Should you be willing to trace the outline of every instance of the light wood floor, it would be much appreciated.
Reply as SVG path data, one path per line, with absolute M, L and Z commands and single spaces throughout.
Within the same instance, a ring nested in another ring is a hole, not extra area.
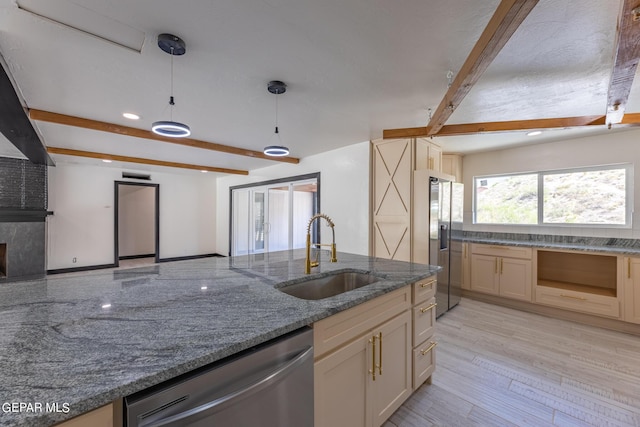
M 640 426 L 640 337 L 531 314 L 464 298 L 461 304 L 440 318 L 437 323 L 437 366 L 432 385 L 423 385 L 389 420 L 383 427 L 475 426 Z

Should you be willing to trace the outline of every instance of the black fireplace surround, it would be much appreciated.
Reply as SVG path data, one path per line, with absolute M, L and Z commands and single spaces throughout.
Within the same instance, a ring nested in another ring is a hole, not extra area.
M 0 243 L 3 247 L 4 257 L 0 261 L 0 265 L 3 270 L 0 274 L 0 281 L 8 279 L 24 279 L 44 276 L 46 269 L 46 249 L 45 245 L 46 237 L 47 197 L 47 166 L 34 164 L 25 159 L 20 159 L 0 157 Z

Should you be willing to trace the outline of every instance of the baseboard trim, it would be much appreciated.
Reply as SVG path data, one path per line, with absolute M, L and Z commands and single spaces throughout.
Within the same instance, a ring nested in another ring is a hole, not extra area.
M 102 264 L 104 265 L 85 266 L 81 267 L 65 268 L 59 269 L 47 270 L 46 275 L 52 275 L 66 273 L 80 272 L 87 271 L 97 270 L 109 268 L 113 268 L 118 267 L 114 264 Z
M 151 258 L 155 258 L 155 254 L 153 253 L 149 254 L 137 255 L 123 256 L 119 257 L 119 260 L 130 260 L 134 259 Z
M 78 272 L 104 269 L 109 268 L 115 268 L 119 266 L 115 264 L 105 264 L 99 265 L 78 267 L 47 270 L 46 274 L 49 275 Z M 216 253 L 209 253 L 211 254 L 206 254 L 159 259 L 158 262 L 161 263 L 169 262 L 190 260 L 215 257 L 224 257 L 226 256 Z M 123 257 L 119 258 L 120 260 L 129 259 L 153 257 L 156 255 L 150 254 L 152 255 L 137 256 Z
M 157 260 L 161 263 L 168 262 L 183 261 L 188 260 L 192 260 L 205 258 L 218 257 L 223 257 L 225 256 L 217 253 L 209 253 L 211 254 L 206 254 L 187 256 L 180 257 L 164 258 Z
M 501 297 L 467 290 L 463 290 L 462 296 L 464 297 L 488 303 L 546 316 L 602 328 L 640 336 L 640 324 L 629 323 L 620 320 L 602 317 L 595 315 L 571 311 L 523 301 L 513 300 Z

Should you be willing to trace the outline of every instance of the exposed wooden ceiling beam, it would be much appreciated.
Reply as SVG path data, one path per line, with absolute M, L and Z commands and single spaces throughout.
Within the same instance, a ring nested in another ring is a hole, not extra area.
M 539 0 L 502 0 L 491 19 L 437 108 L 427 126 L 429 136 L 438 134 L 455 109 L 461 102 L 501 50 L 530 12 L 537 4 Z
M 620 123 L 623 117 L 640 56 L 640 0 L 624 0 L 623 6 L 618 19 L 617 37 L 615 51 L 615 58 L 608 91 L 606 119 L 607 124 L 614 123 Z
M 596 115 L 592 116 L 523 120 L 479 123 L 460 124 L 444 125 L 436 135 L 429 135 L 429 127 L 406 128 L 383 130 L 383 139 L 409 138 L 435 136 L 439 137 L 444 136 L 454 136 L 502 132 L 525 131 L 551 129 L 570 128 L 586 126 L 604 126 L 607 118 L 603 115 Z M 633 126 L 640 125 L 640 113 L 629 113 L 624 116 L 622 122 L 617 126 Z
M 237 155 L 268 160 L 298 164 L 300 159 L 292 157 L 278 157 L 268 156 L 261 152 L 188 138 L 174 138 L 162 137 L 148 130 L 140 129 L 72 116 L 34 109 L 29 109 L 29 116 L 30 119 L 100 131 L 122 135 L 153 140 L 185 146 L 222 152 Z
M 451 136 L 486 133 L 517 131 L 525 131 L 551 129 L 568 128 L 595 125 L 605 125 L 604 116 L 595 116 L 568 117 L 566 118 L 555 118 L 493 122 L 464 124 L 445 125 L 436 136 Z
M 101 159 L 158 166 L 170 167 L 187 169 L 213 172 L 229 174 L 247 175 L 249 171 L 197 165 L 174 162 L 163 161 L 144 158 L 133 157 L 94 152 L 85 151 L 62 148 L 54 147 L 49 146 L 46 150 L 51 154 L 57 154 L 74 156 Z

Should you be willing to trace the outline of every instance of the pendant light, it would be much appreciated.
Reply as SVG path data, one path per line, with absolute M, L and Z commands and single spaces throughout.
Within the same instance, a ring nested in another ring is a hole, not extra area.
M 170 109 L 170 121 L 157 121 L 152 124 L 152 131 L 160 136 L 177 138 L 180 137 L 188 137 L 191 133 L 189 126 L 179 122 L 173 121 L 172 116 L 174 103 L 173 88 L 173 59 L 174 55 L 182 55 L 186 53 L 186 45 L 184 41 L 178 37 L 174 35 L 164 33 L 158 36 L 158 45 L 161 50 L 171 55 L 171 82 L 169 103 Z
M 263 151 L 265 155 L 272 156 L 286 156 L 290 153 L 288 148 L 282 145 L 281 144 L 278 126 L 278 103 L 277 101 L 278 95 L 286 92 L 286 84 L 281 81 L 270 81 L 267 88 L 269 92 L 276 95 L 275 100 L 275 134 L 276 144 L 265 147 Z

